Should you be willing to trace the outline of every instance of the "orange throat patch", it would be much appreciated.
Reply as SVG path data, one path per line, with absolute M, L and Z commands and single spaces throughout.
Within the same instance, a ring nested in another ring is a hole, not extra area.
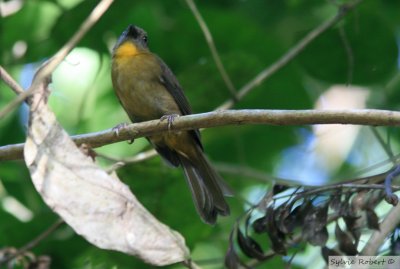
M 115 57 L 131 57 L 136 55 L 140 53 L 139 52 L 136 46 L 131 42 L 125 42 L 117 48 L 114 53 Z

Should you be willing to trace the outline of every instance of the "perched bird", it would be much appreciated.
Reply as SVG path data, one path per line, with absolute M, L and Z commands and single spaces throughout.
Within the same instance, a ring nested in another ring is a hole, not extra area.
M 192 114 L 191 108 L 178 81 L 170 69 L 163 60 L 149 50 L 147 33 L 142 29 L 131 24 L 122 34 L 114 47 L 112 55 L 112 81 L 115 92 L 127 114 L 133 122 L 139 122 L 157 119 L 168 119 L 170 125 L 175 116 Z M 224 198 L 225 193 L 221 178 L 212 167 L 204 154 L 198 129 L 189 131 L 170 131 L 160 134 L 147 137 L 158 153 L 172 166 L 182 166 L 191 192 L 197 212 L 206 223 L 215 224 L 218 215 L 229 216 L 229 207 Z

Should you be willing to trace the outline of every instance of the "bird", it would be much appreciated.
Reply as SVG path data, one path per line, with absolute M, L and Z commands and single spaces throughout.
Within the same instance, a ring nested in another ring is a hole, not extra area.
M 148 36 L 145 30 L 137 26 L 131 24 L 121 34 L 112 51 L 111 77 L 114 90 L 122 106 L 132 122 L 140 122 L 158 119 L 163 120 L 167 119 L 170 127 L 175 117 L 192 114 L 192 110 L 181 86 L 176 77 L 164 61 L 157 55 L 151 52 L 148 45 Z M 146 137 L 161 157 L 169 164 L 175 167 L 181 166 L 193 198 L 194 205 L 202 220 L 208 224 L 215 224 L 219 215 L 227 217 L 230 213 L 230 208 L 224 197 L 230 195 L 228 190 L 220 175 L 215 170 L 205 155 L 199 131 L 196 129 L 187 131 L 176 131 L 170 130 L 163 133 Z

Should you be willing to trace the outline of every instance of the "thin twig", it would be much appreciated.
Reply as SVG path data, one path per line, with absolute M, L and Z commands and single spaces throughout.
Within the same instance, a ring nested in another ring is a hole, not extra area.
M 185 267 L 189 269 L 201 269 L 201 267 L 196 263 L 192 260 L 188 260 L 181 263 L 184 267 Z
M 250 178 L 252 178 L 264 183 L 268 182 L 271 183 L 294 187 L 299 185 L 301 179 L 288 179 L 272 176 L 263 172 L 249 167 L 225 163 L 213 163 L 214 167 L 220 172 L 225 173 L 244 176 Z M 361 186 L 366 186 L 377 189 L 382 189 L 386 188 L 382 185 L 378 185 L 378 183 L 383 183 L 388 174 L 389 174 L 396 169 L 392 168 L 385 172 L 365 177 L 350 178 L 344 179 L 338 179 L 334 181 L 338 183 L 331 184 L 327 186 L 315 185 L 309 185 L 302 183 L 300 184 L 306 188 L 328 188 L 323 190 L 328 190 L 334 188 L 353 188 L 364 188 Z M 381 162 L 368 167 L 365 171 L 371 171 L 385 163 Z M 386 159 L 385 162 L 389 162 Z M 360 172 L 356 174 L 361 174 Z
M 34 81 L 41 81 L 50 75 L 82 38 L 93 26 L 100 18 L 109 7 L 114 0 L 101 0 L 82 24 L 79 29 L 63 47 L 59 50 L 58 50 L 56 54 L 46 62 L 45 62 L 37 72 L 35 76 Z
M 33 88 L 31 88 L 27 90 L 20 94 L 5 106 L 0 112 L 0 120 L 10 113 L 16 107 L 27 99 L 33 92 Z
M 383 139 L 376 128 L 377 127 L 371 126 L 370 129 L 372 132 L 374 136 L 378 141 L 378 142 L 381 146 L 385 152 L 395 165 L 396 160 L 394 159 L 396 159 L 394 155 L 394 154 L 391 149 L 388 145 Z
M 353 79 L 354 65 L 354 54 L 351 46 L 347 36 L 343 25 L 339 27 L 339 32 L 343 45 L 344 46 L 347 58 L 347 70 L 348 68 L 347 75 L 347 84 L 349 85 L 351 84 Z
M 297 56 L 314 40 L 319 36 L 338 22 L 351 10 L 355 8 L 359 4 L 364 0 L 355 0 L 353 3 L 340 6 L 337 15 L 329 19 L 310 32 L 285 54 L 281 58 L 271 65 L 262 71 L 254 78 L 249 82 L 241 88 L 237 94 L 238 99 L 240 100 L 246 95 L 254 88 L 259 85 L 275 73 L 282 68 Z M 235 104 L 231 99 L 220 106 L 219 109 L 229 109 Z
M 268 174 L 262 171 L 257 170 L 252 168 L 240 165 L 235 164 L 221 163 L 215 163 L 214 161 L 213 165 L 217 170 L 218 172 L 230 174 L 234 175 L 238 175 L 256 180 L 263 183 L 272 183 L 285 185 L 290 186 L 298 185 L 300 182 L 293 179 L 285 179 L 276 177 Z
M 5 69 L 1 66 L 0 67 L 0 76 L 1 80 L 3 80 L 16 94 L 20 94 L 24 92 L 23 88 L 19 85 Z
M 125 163 L 121 162 L 116 162 L 114 163 L 109 167 L 104 170 L 109 174 L 113 173 L 113 172 L 122 167 L 125 166 Z
M 13 259 L 23 254 L 36 246 L 47 237 L 61 226 L 64 222 L 62 219 L 59 219 L 55 222 L 42 233 L 31 241 L 22 247 L 12 255 L 3 260 L 0 260 L 0 267 L 5 264 L 6 264 Z
M 155 150 L 151 149 L 143 152 L 141 152 L 131 157 L 122 158 L 118 158 L 110 156 L 105 154 L 99 153 L 95 154 L 98 156 L 96 157 L 100 157 L 110 161 L 124 163 L 124 165 L 140 162 L 151 158 L 155 156 L 157 156 L 157 154 Z
M 333 110 L 273 110 L 245 109 L 243 110 L 222 110 L 205 113 L 182 116 L 175 119 L 174 123 L 171 127 L 171 131 L 186 130 L 232 125 L 254 124 L 292 126 L 316 124 L 347 124 L 385 126 L 400 126 L 400 112 L 394 111 L 371 109 Z M 73 136 L 72 138 L 76 144 L 80 145 L 84 143 L 94 148 L 114 143 L 152 135 L 161 133 L 168 130 L 168 125 L 167 121 L 153 120 L 152 121 L 130 124 L 120 130 L 119 135 L 116 137 L 114 129 L 108 129 L 103 131 Z M 22 152 L 23 144 L 0 146 L 0 161 L 5 160 L 9 160 L 22 158 Z
M 332 184 L 334 185 L 323 186 L 317 187 L 310 190 L 306 190 L 294 193 L 297 195 L 306 196 L 307 196 L 333 190 L 344 189 L 360 189 L 373 190 L 371 189 L 378 190 L 385 190 L 386 187 L 382 184 Z M 294 194 L 288 194 L 286 195 L 278 196 L 273 199 L 280 199 L 289 197 L 293 195 Z M 391 187 L 395 190 L 400 190 L 400 186 L 393 186 Z
M 0 74 L 1 78 L 18 96 L 10 102 L 2 109 L 0 111 L 0 119 L 4 118 L 7 115 L 17 106 L 27 98 L 32 92 L 32 90 L 24 91 L 24 90 L 12 77 L 1 65 L 0 67 Z
M 206 23 L 199 12 L 195 3 L 193 0 L 186 0 L 186 2 L 192 12 L 200 27 L 205 37 L 205 38 L 217 67 L 226 85 L 232 96 L 233 102 L 238 101 L 236 88 L 231 80 L 224 67 L 220 58 L 217 50 L 212 36 Z
M 137 154 L 131 157 L 123 158 L 118 158 L 110 156 L 100 153 L 96 153 L 96 156 L 99 157 L 103 158 L 107 160 L 115 162 L 112 164 L 110 168 L 109 168 L 105 170 L 109 173 L 119 169 L 127 165 L 137 163 L 151 158 L 155 156 L 157 156 L 157 152 L 153 149 L 149 149 L 151 150 L 144 151 Z
M 114 0 L 102 0 L 93 10 L 86 20 L 82 24 L 80 28 L 72 37 L 56 54 L 43 64 L 35 74 L 32 84 L 28 90 L 21 93 L 4 108 L 0 112 L 0 119 L 1 119 L 27 98 L 34 93 L 44 81 L 49 81 L 49 77 L 55 69 L 64 59 L 86 33 L 98 20 L 111 4 Z
M 338 182 L 324 186 L 318 185 L 303 185 L 305 184 L 298 185 L 297 183 L 298 188 L 303 188 L 303 191 L 296 191 L 295 193 L 278 195 L 273 199 L 280 199 L 289 197 L 294 194 L 299 195 L 310 195 L 328 191 L 332 190 L 343 189 L 353 189 L 351 188 L 360 189 L 380 189 L 384 190 L 385 186 L 381 183 L 385 181 L 385 178 L 395 170 L 395 167 L 385 172 L 369 176 L 347 179 L 338 180 Z M 399 186 L 393 186 L 394 190 L 399 190 L 400 188 Z M 270 197 L 267 192 L 266 197 Z
M 361 182 L 365 180 L 361 178 L 356 181 L 360 181 L 360 183 L 359 184 L 353 183 L 336 183 L 325 186 L 305 186 L 305 189 L 302 191 L 296 191 L 295 194 L 299 196 L 301 195 L 303 196 L 316 194 L 333 190 L 344 189 L 364 189 L 369 190 L 373 189 L 378 190 L 386 190 L 386 186 L 383 184 L 368 184 L 365 182 Z M 290 194 L 278 195 L 273 199 L 281 199 L 289 197 L 293 195 L 293 193 Z M 400 186 L 391 186 L 393 190 L 400 190 Z M 377 179 L 384 180 L 381 178 L 381 174 L 373 176 Z
M 360 174 L 360 175 L 369 173 L 370 172 L 385 165 L 387 165 L 391 163 L 393 166 L 393 164 L 395 165 L 399 163 L 400 159 L 400 154 L 396 154 L 390 159 L 385 159 L 378 162 L 365 168 L 357 170 L 356 173 L 356 174 Z

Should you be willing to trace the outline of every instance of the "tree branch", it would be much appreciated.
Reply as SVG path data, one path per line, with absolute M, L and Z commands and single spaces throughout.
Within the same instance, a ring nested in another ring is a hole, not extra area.
M 278 125 L 290 126 L 316 124 L 346 124 L 363 125 L 386 126 L 400 126 L 400 112 L 384 110 L 368 109 L 356 110 L 358 109 L 348 110 L 267 110 L 245 109 L 243 110 L 227 110 L 182 116 L 175 119 L 170 131 L 187 130 L 201 128 L 208 128 L 220 126 L 249 124 Z M 84 143 L 94 148 L 100 147 L 105 145 L 128 140 L 135 138 L 148 136 L 168 131 L 168 125 L 167 121 L 154 120 L 145 122 L 130 124 L 120 131 L 117 137 L 113 129 L 109 129 L 98 132 L 73 136 L 72 139 L 79 145 Z M 22 152 L 23 144 L 0 146 L 0 161 L 7 160 L 13 160 L 22 158 Z

